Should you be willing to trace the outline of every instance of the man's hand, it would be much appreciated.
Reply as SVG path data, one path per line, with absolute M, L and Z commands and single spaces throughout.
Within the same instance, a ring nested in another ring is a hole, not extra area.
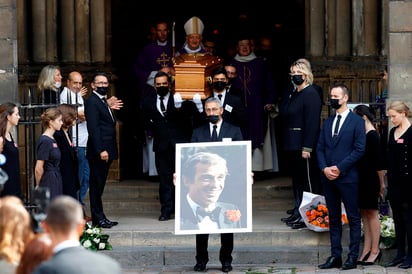
M 201 100 L 201 96 L 197 93 L 193 96 L 193 100 L 192 100 L 195 104 L 197 108 L 200 113 L 203 112 L 203 106 Z
M 107 151 L 102 151 L 100 154 L 101 160 L 107 162 L 108 162 L 109 158 L 109 155 Z
M 108 99 L 107 100 L 108 105 L 110 108 L 110 109 L 114 110 L 118 110 L 122 108 L 123 107 L 123 103 L 122 100 L 121 100 L 114 96 L 113 96 Z
M 340 171 L 337 166 L 333 166 L 329 167 L 325 167 L 323 171 L 326 177 L 330 180 L 334 180 L 338 178 L 340 174 Z
M 88 90 L 84 85 L 80 90 L 80 95 L 83 97 L 87 95 L 88 91 Z
M 182 104 L 183 101 L 181 96 L 180 93 L 176 92 L 173 97 L 174 98 L 174 102 L 175 108 L 181 108 Z

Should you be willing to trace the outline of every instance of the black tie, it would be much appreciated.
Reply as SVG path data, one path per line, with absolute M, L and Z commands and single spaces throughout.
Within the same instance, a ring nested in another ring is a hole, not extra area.
M 338 115 L 337 118 L 334 130 L 333 137 L 339 136 L 338 135 L 339 128 L 341 117 L 341 115 Z
M 166 116 L 166 109 L 163 101 L 164 97 L 162 96 L 160 96 L 160 106 L 163 116 Z
M 209 212 L 208 212 L 203 209 L 199 207 L 198 207 L 196 211 L 197 217 L 199 221 L 202 221 L 206 216 L 210 216 L 209 217 L 212 221 L 217 222 L 219 219 L 219 214 L 221 209 L 220 207 L 216 207 L 213 211 Z
M 222 101 L 222 94 L 219 94 L 217 95 L 219 100 Z
M 213 125 L 213 129 L 211 139 L 213 141 L 218 141 L 217 129 L 217 125 Z

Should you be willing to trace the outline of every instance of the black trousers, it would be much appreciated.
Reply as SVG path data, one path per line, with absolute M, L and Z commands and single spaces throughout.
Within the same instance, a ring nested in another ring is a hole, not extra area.
M 175 209 L 175 187 L 173 181 L 173 174 L 175 171 L 175 149 L 170 145 L 168 149 L 164 151 L 155 151 L 155 162 L 160 181 L 159 188 L 159 195 L 161 206 L 161 216 L 169 216 L 174 213 Z
M 91 214 L 92 220 L 97 223 L 103 219 L 106 219 L 103 209 L 102 197 L 104 190 L 109 170 L 112 161 L 103 161 L 99 159 L 88 159 L 90 171 L 89 182 L 89 193 Z
M 222 264 L 227 263 L 232 263 L 232 257 L 231 255 L 233 250 L 234 244 L 234 233 L 224 233 L 220 234 L 221 242 L 221 246 L 219 255 L 219 259 Z M 206 264 L 209 260 L 208 253 L 208 244 L 209 234 L 196 234 L 196 262 L 202 262 Z

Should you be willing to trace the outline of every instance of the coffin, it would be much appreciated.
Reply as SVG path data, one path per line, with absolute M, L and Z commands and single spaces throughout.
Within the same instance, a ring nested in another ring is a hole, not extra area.
M 202 99 L 204 99 L 211 95 L 212 91 L 210 88 L 210 75 L 214 69 L 223 63 L 223 60 L 215 56 L 207 54 L 183 54 L 175 58 L 174 64 L 175 74 L 175 92 L 179 92 L 184 100 L 191 100 L 196 93 L 200 94 Z

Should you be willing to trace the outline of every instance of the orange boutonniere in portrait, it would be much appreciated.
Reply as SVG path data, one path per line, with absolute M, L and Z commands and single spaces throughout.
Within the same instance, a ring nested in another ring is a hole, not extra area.
M 240 220 L 241 214 L 240 210 L 228 210 L 224 213 L 226 214 L 226 218 L 232 222 L 238 222 Z

